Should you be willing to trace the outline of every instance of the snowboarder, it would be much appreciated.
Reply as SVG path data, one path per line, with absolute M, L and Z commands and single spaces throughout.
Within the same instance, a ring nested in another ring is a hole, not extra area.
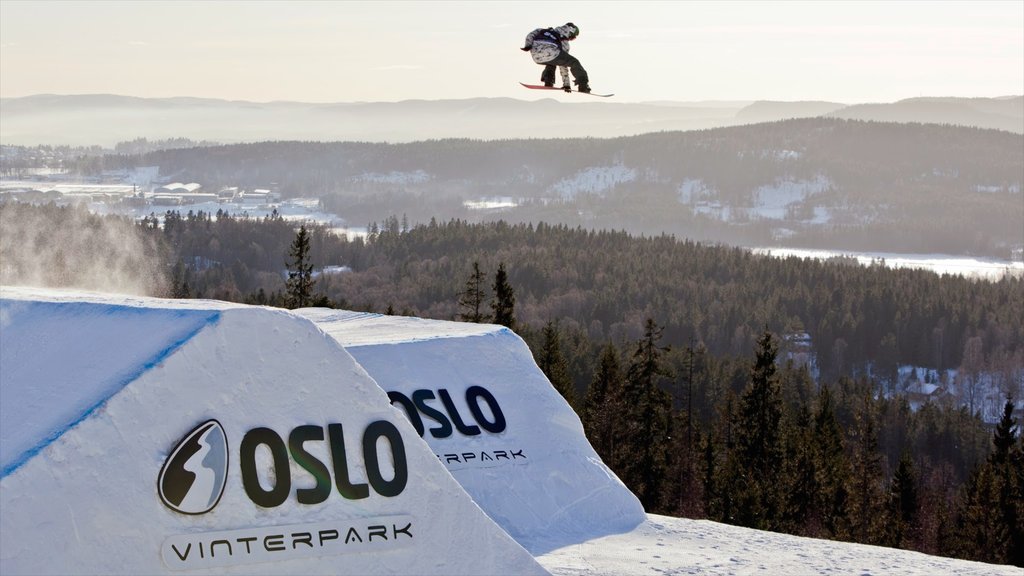
M 555 68 L 559 68 L 563 83 L 562 89 L 568 92 L 572 91 L 569 79 L 569 69 L 571 71 L 579 92 L 590 93 L 590 89 L 587 73 L 578 60 L 569 54 L 569 41 L 576 39 L 579 34 L 579 29 L 574 23 L 570 22 L 562 26 L 551 28 L 540 28 L 532 31 L 526 37 L 524 45 L 521 50 L 530 52 L 534 62 L 545 67 L 540 78 L 546 87 L 553 87 L 555 80 Z

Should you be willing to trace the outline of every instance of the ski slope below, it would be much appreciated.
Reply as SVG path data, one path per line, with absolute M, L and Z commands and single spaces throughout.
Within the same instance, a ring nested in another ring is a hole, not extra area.
M 0 574 L 170 574 L 527 574 L 651 576 L 677 574 L 950 574 L 1020 575 L 1020 568 L 973 563 L 884 548 L 795 537 L 702 521 L 648 515 L 592 450 L 574 413 L 549 385 L 520 338 L 502 327 L 311 309 L 294 312 L 211 301 L 181 301 L 0 286 Z M 194 478 L 175 494 L 174 477 Z
M 1021 576 L 1021 568 L 965 561 L 882 547 L 814 539 L 757 530 L 708 521 L 648 515 L 645 522 L 628 533 L 606 536 L 558 549 L 538 557 L 541 564 L 555 576 L 666 576 L 689 575 L 716 576 L 818 576 Z

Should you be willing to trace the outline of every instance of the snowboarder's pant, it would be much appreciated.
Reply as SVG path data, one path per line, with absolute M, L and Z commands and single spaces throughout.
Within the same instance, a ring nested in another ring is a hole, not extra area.
M 577 85 L 585 86 L 589 84 L 588 74 L 577 59 L 566 52 L 562 50 L 556 58 L 545 63 L 545 67 L 541 76 L 541 82 L 546 83 L 555 84 L 555 79 L 556 67 L 561 66 L 565 66 L 569 67 Z

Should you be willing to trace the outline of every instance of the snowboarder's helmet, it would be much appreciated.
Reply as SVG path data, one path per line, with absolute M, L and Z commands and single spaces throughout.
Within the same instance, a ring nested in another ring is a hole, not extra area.
M 571 22 L 564 24 L 563 28 L 569 33 L 567 37 L 569 39 L 575 39 L 579 34 L 579 29 L 576 25 Z

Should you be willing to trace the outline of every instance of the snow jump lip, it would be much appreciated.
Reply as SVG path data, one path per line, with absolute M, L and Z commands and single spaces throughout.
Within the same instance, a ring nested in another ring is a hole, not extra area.
M 48 293 L 0 287 L 4 426 L 1 447 L 5 473 L 0 479 L 0 573 L 160 573 L 197 569 L 207 573 L 407 573 L 412 574 L 545 573 L 535 559 L 481 511 L 427 447 L 406 417 L 390 404 L 385 393 L 338 343 L 305 319 L 284 310 L 212 302 Z M 452 546 L 487 554 L 450 554 Z
M 70 429 L 87 418 L 127 385 L 166 359 L 203 329 L 219 320 L 219 312 L 207 310 L 162 310 L 156 313 L 126 305 L 103 305 L 87 310 L 73 303 L 4 300 L 0 300 L 0 313 L 4 330 L 0 331 L 0 364 L 5 365 L 4 395 L 21 401 L 0 404 L 0 427 L 6 447 L 0 467 L 0 479 L 9 475 Z M 116 373 L 92 381 L 77 370 L 73 373 L 62 371 L 64 364 L 51 361 L 38 350 L 28 348 L 36 342 L 31 334 L 13 340 L 12 333 L 37 330 L 51 318 L 59 318 L 64 331 L 80 329 L 83 333 L 63 340 L 68 347 L 60 352 L 64 355 L 96 355 L 102 347 L 116 346 L 138 359 L 136 364 L 120 366 Z M 79 386 L 62 387 L 65 395 L 72 394 L 71 402 L 66 398 L 61 410 L 54 410 L 46 391 L 33 385 L 41 378 L 56 383 L 80 382 Z M 146 334 L 146 329 L 155 319 L 166 327 L 161 335 Z M 107 332 L 112 318 L 118 318 L 118 332 Z M 120 335 L 127 332 L 133 335 L 129 340 Z M 68 322 L 69 317 L 76 318 L 78 322 Z
M 386 392 L 393 405 L 409 419 L 440 462 L 498 525 L 534 554 L 597 537 L 631 530 L 646 519 L 641 504 L 592 449 L 577 415 L 538 368 L 525 341 L 504 326 L 444 321 L 322 309 L 303 309 L 295 312 L 314 321 L 320 328 L 339 342 Z

